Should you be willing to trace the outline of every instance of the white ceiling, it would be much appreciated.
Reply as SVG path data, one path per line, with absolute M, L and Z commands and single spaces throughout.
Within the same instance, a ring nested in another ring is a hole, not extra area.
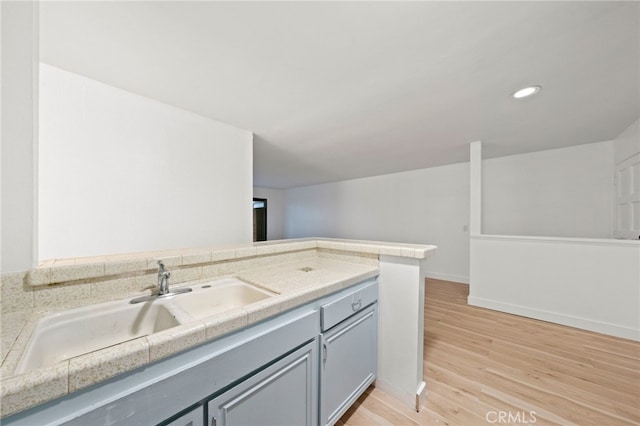
M 254 181 L 257 186 L 290 187 L 468 161 L 468 143 L 482 139 L 485 158 L 507 155 L 612 139 L 639 117 L 640 79 L 640 2 L 180 2 L 41 2 L 41 61 L 254 132 Z M 535 97 L 518 101 L 509 97 L 514 90 L 529 84 L 541 84 L 544 89 Z

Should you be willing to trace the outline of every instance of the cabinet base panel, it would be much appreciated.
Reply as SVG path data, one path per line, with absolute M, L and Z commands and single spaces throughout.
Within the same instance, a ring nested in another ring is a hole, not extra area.
M 426 398 L 426 385 L 424 381 L 420 382 L 417 387 L 416 392 L 413 394 L 403 391 L 383 380 L 379 378 L 374 382 L 374 386 L 390 396 L 396 399 L 405 405 L 418 412 L 423 403 Z
M 415 403 L 415 412 L 419 412 L 421 407 L 426 399 L 426 384 L 423 380 L 419 385 L 417 391 L 416 390 Z

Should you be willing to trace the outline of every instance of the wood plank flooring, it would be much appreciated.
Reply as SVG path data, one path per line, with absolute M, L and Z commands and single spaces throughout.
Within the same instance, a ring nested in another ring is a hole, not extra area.
M 429 279 L 426 284 L 424 372 L 427 389 L 426 401 L 419 414 L 374 387 L 370 388 L 338 422 L 338 426 L 413 425 L 486 425 L 491 424 L 640 425 L 640 343 L 467 305 L 468 285 Z

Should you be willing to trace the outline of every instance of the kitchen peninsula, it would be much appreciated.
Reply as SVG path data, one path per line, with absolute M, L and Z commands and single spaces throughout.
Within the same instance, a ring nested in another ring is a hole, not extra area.
M 377 318 L 377 351 L 376 386 L 417 409 L 425 390 L 422 373 L 424 286 L 424 263 L 435 251 L 435 246 L 332 239 L 302 239 L 219 247 L 109 256 L 97 258 L 45 262 L 32 271 L 2 276 L 2 423 L 14 424 L 37 419 L 38 413 L 50 410 L 63 418 L 62 410 L 74 405 L 74 401 L 120 381 L 132 381 L 173 362 L 205 349 L 220 350 L 216 345 L 242 338 L 247 340 L 249 335 L 278 321 L 289 326 L 288 318 L 305 318 L 311 324 L 318 317 L 327 322 L 341 307 L 341 300 L 347 298 L 354 312 L 374 305 Z M 16 373 L 39 319 L 86 306 L 148 295 L 155 281 L 157 260 L 162 260 L 171 274 L 171 287 L 207 287 L 211 282 L 233 278 L 271 293 L 271 297 L 220 313 L 183 319 L 169 328 L 42 367 Z M 309 349 L 297 348 L 309 361 L 308 369 L 315 365 L 320 349 L 309 342 Z M 315 413 L 324 411 L 321 404 L 307 420 L 313 425 L 318 421 Z M 375 297 L 371 296 L 374 282 L 377 290 Z M 188 408 L 188 402 L 175 411 Z

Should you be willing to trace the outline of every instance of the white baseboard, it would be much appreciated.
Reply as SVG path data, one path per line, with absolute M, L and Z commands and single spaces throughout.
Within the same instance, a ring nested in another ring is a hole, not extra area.
M 544 310 L 487 299 L 472 296 L 468 296 L 467 303 L 471 305 L 513 314 L 577 328 L 632 340 L 640 341 L 640 329 L 636 329 L 615 324 L 578 317 Z
M 427 271 L 426 274 L 427 278 L 431 278 L 435 279 L 455 282 L 460 283 L 469 284 L 470 281 L 468 276 L 459 275 L 442 273 Z

